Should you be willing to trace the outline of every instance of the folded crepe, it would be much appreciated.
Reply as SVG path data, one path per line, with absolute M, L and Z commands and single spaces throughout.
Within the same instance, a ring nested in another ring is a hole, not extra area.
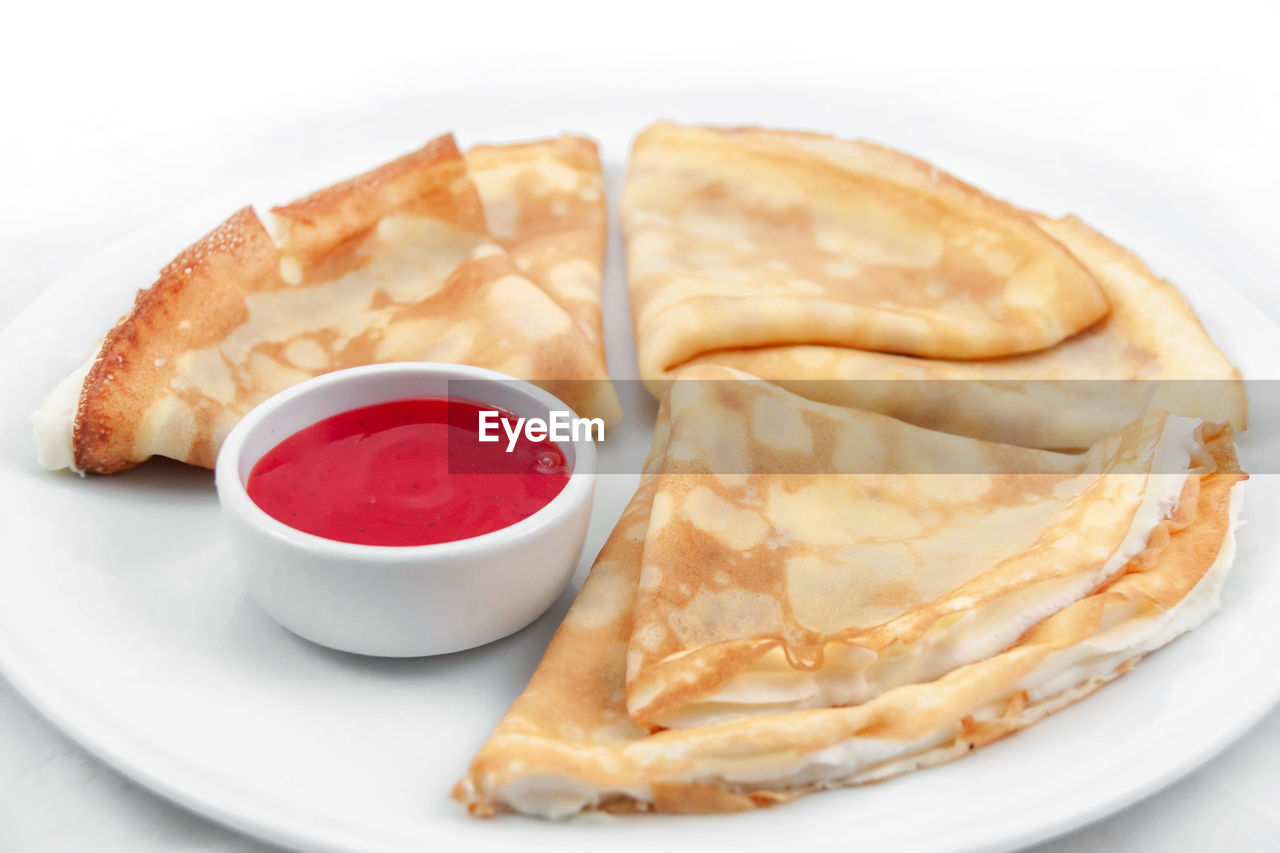
M 948 661 L 949 648 L 909 638 L 924 654 L 944 658 L 855 705 L 764 713 L 750 708 L 680 728 L 652 730 L 635 722 L 627 710 L 628 675 L 635 670 L 634 648 L 645 627 L 642 599 L 652 592 L 647 554 L 656 524 L 674 512 L 659 496 L 679 475 L 664 470 L 671 459 L 682 459 L 680 426 L 664 406 L 643 483 L 614 530 L 529 684 L 480 751 L 453 795 L 478 816 L 509 810 L 547 817 L 564 817 L 584 810 L 694 812 L 724 812 L 767 806 L 825 788 L 869 782 L 953 759 L 1033 723 L 1128 671 L 1138 659 L 1200 623 L 1213 612 L 1234 552 L 1233 530 L 1239 506 L 1240 479 L 1229 427 L 1197 424 L 1191 463 L 1173 508 L 1148 530 L 1142 547 L 1093 589 L 1034 617 L 1035 623 L 980 660 Z M 1098 530 L 1112 532 L 1113 508 L 1088 490 L 1078 497 L 1088 523 L 1062 553 L 1104 559 L 1111 546 L 1092 547 Z M 890 491 L 842 506 L 847 518 L 885 517 L 883 504 L 895 504 L 908 519 L 916 509 L 903 495 Z M 865 456 L 913 452 L 930 439 L 916 433 L 903 444 L 872 442 Z M 947 632 L 981 610 L 972 602 L 933 621 L 933 630 Z M 1146 445 L 1153 423 L 1112 441 L 1111 456 Z M 827 592 L 831 598 L 859 597 L 834 570 Z M 702 551 L 694 551 L 684 567 L 694 578 L 708 571 Z M 1076 484 L 1074 476 L 1023 474 L 1033 481 Z M 946 566 L 927 565 L 907 578 L 928 581 Z M 1150 480 L 1139 472 L 1113 474 L 1114 479 Z M 875 576 L 885 565 L 872 559 L 865 568 Z M 709 537 L 737 536 L 735 524 Z M 733 578 L 740 569 L 731 565 L 721 568 Z M 890 527 L 883 538 L 904 537 Z M 877 435 L 886 439 L 895 431 L 885 427 Z M 976 454 L 990 460 L 993 447 Z M 711 514 L 718 523 L 731 516 Z
M 622 206 L 642 377 L 658 376 L 701 354 L 722 349 L 785 344 L 826 344 L 936 358 L 986 358 L 1039 350 L 1055 344 L 1106 316 L 1109 302 L 1090 270 L 1016 209 L 909 156 L 866 142 L 850 142 L 813 134 L 746 128 L 719 129 L 658 123 L 642 132 L 635 141 Z
M 784 384 L 795 392 L 816 399 L 880 412 L 929 428 L 1032 447 L 1080 450 L 1154 409 L 1231 424 L 1238 432 L 1247 426 L 1247 406 L 1239 373 L 1214 345 L 1184 298 L 1138 259 L 1073 216 L 1057 220 L 1001 206 L 1016 222 L 1031 223 L 1055 249 L 1047 257 L 1066 251 L 1090 272 L 1108 298 L 1111 313 L 1092 326 L 1044 350 L 974 361 L 963 355 L 922 358 L 882 351 L 858 341 L 798 335 L 790 321 L 776 319 L 776 303 L 783 298 L 810 300 L 808 280 L 776 278 L 771 293 L 746 284 L 738 288 L 735 311 L 756 315 L 760 327 L 745 335 L 731 325 L 713 343 L 665 308 L 704 302 L 701 269 L 714 262 L 717 282 L 755 283 L 758 269 L 797 265 L 811 250 L 796 246 L 795 227 L 786 219 L 747 216 L 715 200 L 723 193 L 702 171 L 686 168 L 670 143 L 644 154 L 629 176 L 624 215 L 642 375 L 657 397 L 680 368 L 698 364 L 722 364 Z M 632 189 L 650 182 L 646 171 L 686 185 L 683 197 L 701 195 L 704 200 L 677 219 L 668 214 L 655 218 Z M 825 151 L 882 151 L 867 145 L 804 135 L 754 131 L 782 144 Z M 720 136 L 723 146 L 734 146 L 743 133 L 658 126 L 660 136 Z M 746 162 L 725 156 L 722 168 L 733 170 L 732 185 L 752 188 L 759 179 Z M 717 232 L 739 234 L 750 230 L 751 252 L 705 236 Z M 890 154 L 874 165 L 896 175 Z M 916 211 L 924 228 L 932 221 L 931 214 Z M 831 183 L 827 191 L 846 191 Z
M 806 397 L 877 411 L 930 428 L 1025 446 L 1080 449 L 1152 410 L 1161 409 L 1196 418 L 1229 422 L 1237 432 L 1247 428 L 1247 402 L 1240 374 L 1212 342 L 1190 306 L 1172 284 L 1156 276 L 1140 259 L 1072 216 L 1056 220 L 1036 216 L 1041 227 L 1064 244 L 1096 273 L 1113 306 L 1106 320 L 1050 349 L 1032 354 L 975 362 L 918 359 L 831 346 L 790 346 L 724 350 L 694 359 L 690 364 L 721 364 L 771 379 Z
M 607 238 L 607 220 L 601 163 L 595 143 L 584 137 L 564 135 L 556 138 L 525 143 L 474 146 L 465 155 L 468 171 L 480 194 L 489 231 L 524 274 L 544 288 L 573 317 L 583 335 L 603 349 L 602 314 L 603 265 Z
M 576 318 L 584 315 L 585 286 L 572 303 L 558 303 L 552 287 L 534 283 L 487 231 L 482 203 L 452 136 L 444 136 L 393 162 L 272 211 L 273 235 L 249 207 L 241 210 L 177 257 L 107 336 L 96 356 L 58 387 L 35 418 L 43 463 L 108 474 L 127 469 L 156 454 L 210 468 L 223 438 L 243 413 L 270 395 L 310 377 L 344 367 L 392 361 L 446 361 L 487 367 L 539 383 L 584 415 L 615 421 L 621 412 L 607 374 L 601 342 L 588 336 Z M 529 235 L 540 215 L 517 190 L 490 189 L 497 205 L 515 205 Z M 530 254 L 530 271 L 555 277 L 556 266 L 544 268 Z M 575 265 L 583 249 L 566 249 L 566 263 Z M 481 156 L 498 165 L 502 152 L 489 148 Z M 589 217 L 579 211 L 574 218 L 584 230 Z
M 811 402 L 770 384 L 721 367 L 687 370 L 671 387 L 668 404 L 671 427 L 647 530 L 628 658 L 628 713 L 640 725 L 670 727 L 705 724 L 741 715 L 863 702 L 898 684 L 934 679 L 958 665 L 984 659 L 1008 646 L 1036 622 L 1092 591 L 1145 548 L 1154 529 L 1176 511 L 1197 450 L 1196 421 L 1156 411 L 1078 456 L 996 444 L 914 427 L 881 415 Z

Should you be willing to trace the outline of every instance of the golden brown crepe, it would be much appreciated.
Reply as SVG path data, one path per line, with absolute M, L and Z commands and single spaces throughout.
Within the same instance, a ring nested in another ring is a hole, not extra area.
M 1035 221 L 1093 270 L 1108 296 L 1113 310 L 1105 320 L 1050 349 L 1036 353 L 986 361 L 929 360 L 831 346 L 790 346 L 724 350 L 696 358 L 691 364 L 724 364 L 777 382 L 806 397 L 878 411 L 925 427 L 1026 446 L 1071 449 L 1083 448 L 1154 409 L 1231 424 L 1237 432 L 1247 427 L 1247 404 L 1241 376 L 1210 339 L 1190 306 L 1173 285 L 1155 275 L 1141 260 L 1073 216 L 1055 220 L 1036 215 Z
M 474 146 L 465 155 L 469 173 L 479 192 L 490 232 L 524 274 L 544 288 L 574 318 L 583 334 L 603 349 L 601 309 L 604 258 L 607 238 L 607 217 L 601 164 L 595 143 L 585 137 L 564 135 L 555 138 L 525 143 Z
M 481 201 L 451 136 L 445 136 L 398 160 L 274 210 L 275 241 L 249 207 L 238 212 L 172 262 L 107 337 L 85 377 L 74 418 L 72 468 L 104 474 L 124 470 L 156 454 L 210 468 L 224 436 L 244 412 L 273 393 L 312 376 L 345 367 L 392 361 L 447 361 L 487 367 L 539 383 L 582 414 L 615 422 L 620 413 L 599 342 L 588 337 L 570 312 L 524 274 L 487 232 Z
M 661 122 L 643 131 L 635 141 L 621 210 L 628 243 L 628 266 L 642 377 L 658 377 L 707 352 L 761 346 L 825 344 L 935 358 L 971 359 L 1013 355 L 1048 348 L 1104 317 L 1109 309 L 1104 291 L 1087 268 L 1016 209 L 912 157 L 869 143 L 804 133 L 747 128 L 686 127 Z
M 1196 452 L 1195 421 L 1156 411 L 1079 456 L 1013 447 L 921 429 L 880 415 L 811 402 L 734 371 L 706 368 L 685 372 L 672 386 L 668 401 L 671 430 L 647 532 L 628 660 L 628 712 L 642 726 L 683 727 L 749 714 L 863 702 L 898 684 L 934 679 L 951 669 L 998 653 L 1039 620 L 1087 594 L 1146 547 L 1150 533 L 1176 510 Z
M 1056 220 L 1013 208 L 910 158 L 877 146 L 809 134 L 747 128 L 715 129 L 657 124 L 639 136 L 622 206 L 641 375 L 656 396 L 684 366 L 723 364 L 785 385 L 802 396 L 879 412 L 934 429 L 1033 447 L 1081 449 L 1155 409 L 1247 427 L 1247 409 L 1241 376 L 1214 345 L 1182 296 L 1134 256 L 1073 217 Z M 1035 317 L 1061 316 L 1060 335 L 1035 347 L 1003 346 L 1002 330 L 1023 329 L 1029 298 Z M 1111 312 L 1098 321 L 1094 300 L 1073 273 L 1079 267 L 1101 288 Z M 1028 297 L 1023 270 L 1058 270 L 1061 287 L 1049 287 L 1044 276 Z M 955 344 L 950 328 L 972 333 L 981 345 Z M 927 341 L 923 346 L 905 346 L 897 339 L 914 330 Z
M 1234 553 L 1233 527 L 1240 479 L 1229 429 L 1203 424 L 1197 431 L 1196 475 L 1186 478 L 1176 513 L 1155 526 L 1144 548 L 1120 572 L 1087 595 L 1043 619 L 1009 647 L 985 659 L 960 666 L 935 680 L 895 687 L 858 705 L 745 716 L 718 723 L 652 732 L 631 720 L 626 709 L 627 656 L 635 631 L 636 596 L 644 585 L 642 564 L 656 493 L 662 487 L 670 430 L 663 411 L 644 481 L 598 558 L 582 590 L 527 687 L 481 749 L 453 795 L 479 816 L 509 810 L 560 818 L 583 810 L 695 812 L 728 812 L 772 805 L 824 788 L 868 782 L 953 759 L 1030 724 L 1126 672 L 1141 657 L 1204 620 L 1216 607 L 1218 592 Z

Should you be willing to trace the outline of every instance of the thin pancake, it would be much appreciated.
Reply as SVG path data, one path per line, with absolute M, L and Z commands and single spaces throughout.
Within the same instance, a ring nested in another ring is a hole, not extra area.
M 539 382 L 583 414 L 615 420 L 619 412 L 598 343 L 588 339 L 566 311 L 521 272 L 487 233 L 480 201 L 452 138 L 445 136 L 394 162 L 274 210 L 278 242 L 274 242 L 251 209 L 241 210 L 178 257 L 108 335 L 85 380 L 75 418 L 73 466 L 80 470 L 112 474 L 157 454 L 210 468 L 224 436 L 241 415 L 265 397 L 307 378 L 336 369 L 377 362 L 428 360 L 475 364 Z
M 870 143 L 802 133 L 748 128 L 719 129 L 658 123 L 642 132 L 635 142 L 621 210 L 628 243 L 628 265 L 642 377 L 658 376 L 710 351 L 767 345 L 826 344 L 936 358 L 988 358 L 1048 348 L 1104 317 L 1109 307 L 1100 285 L 1083 265 L 1015 208 L 906 155 Z
M 749 714 L 863 702 L 898 684 L 935 679 L 956 666 L 986 658 L 1005 648 L 1034 623 L 1089 593 L 1147 546 L 1152 530 L 1176 511 L 1191 471 L 1197 421 L 1154 412 L 1080 456 L 1025 449 L 920 429 L 880 415 L 815 403 L 734 371 L 706 368 L 681 374 L 669 393 L 671 434 L 648 528 L 628 659 L 628 712 L 642 726 L 682 727 Z
M 723 364 L 780 383 L 796 393 L 824 401 L 876 411 L 928 428 L 1031 447 L 1081 449 L 1157 408 L 1204 420 L 1227 421 L 1239 432 L 1247 427 L 1247 404 L 1241 376 L 1210 339 L 1191 307 L 1173 285 L 1155 275 L 1141 260 L 1073 216 L 1057 220 L 1036 216 L 1035 221 L 1094 271 L 1113 307 L 1105 320 L 1050 349 L 1031 354 L 979 362 L 913 358 L 844 347 L 800 346 L 727 349 L 701 356 L 693 364 Z M 660 395 L 663 381 L 649 382 Z
M 1202 438 L 1216 471 L 1199 479 L 1194 511 L 1165 522 L 1151 540 L 1158 548 L 1138 556 L 1114 582 L 1044 620 L 1009 649 L 986 660 L 964 666 L 935 681 L 895 688 L 862 705 L 754 717 L 708 726 L 651 733 L 630 721 L 624 705 L 626 658 L 649 508 L 659 478 L 648 476 L 623 515 L 528 686 L 479 753 L 453 795 L 480 816 L 508 809 L 557 818 L 590 808 L 614 811 L 725 812 L 767 806 L 821 789 L 876 780 L 956 758 L 1030 724 L 1128 671 L 1136 660 L 1198 624 L 1212 612 L 1233 553 L 1233 521 L 1238 505 L 1238 474 L 1229 430 L 1203 427 Z M 661 423 L 648 471 L 655 472 L 666 445 Z
M 603 349 L 601 308 L 604 258 L 607 238 L 607 215 L 601 165 L 596 144 L 583 136 L 564 135 L 550 139 L 502 145 L 477 145 L 465 153 L 468 170 L 482 200 L 489 231 L 524 274 L 540 286 L 573 316 L 583 334 Z

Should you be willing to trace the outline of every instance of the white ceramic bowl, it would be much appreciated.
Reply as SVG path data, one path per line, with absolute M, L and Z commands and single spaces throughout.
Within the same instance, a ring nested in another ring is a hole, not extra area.
M 401 657 L 439 654 L 471 648 L 507 636 L 532 622 L 553 603 L 573 574 L 585 538 L 593 496 L 596 453 L 590 440 L 560 443 L 572 470 L 569 481 L 558 495 L 536 513 L 508 527 L 468 539 L 420 546 L 373 546 L 339 542 L 299 531 L 271 517 L 254 503 L 244 487 L 255 464 L 282 440 L 317 421 L 352 409 L 412 397 L 449 395 L 449 381 L 470 380 L 465 395 L 454 385 L 453 395 L 490 403 L 521 416 L 547 418 L 550 411 L 570 409 L 552 395 L 529 383 L 482 368 L 438 363 L 392 363 L 355 368 L 322 375 L 278 393 L 249 412 L 227 436 L 217 459 L 216 483 L 234 554 L 246 569 L 249 591 L 262 608 L 288 630 L 322 645 L 360 654 Z

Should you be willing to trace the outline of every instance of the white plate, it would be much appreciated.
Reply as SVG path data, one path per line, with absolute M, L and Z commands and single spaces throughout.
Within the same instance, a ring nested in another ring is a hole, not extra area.
M 1088 700 L 962 761 L 874 786 L 817 795 L 777 809 L 725 818 L 650 816 L 553 824 L 515 817 L 475 822 L 447 797 L 449 789 L 525 681 L 572 596 L 570 590 L 542 620 L 518 635 L 480 650 L 427 660 L 383 661 L 346 656 L 309 645 L 278 628 L 249 602 L 224 544 L 210 474 L 161 461 L 117 477 L 85 479 L 47 474 L 35 466 L 26 416 L 168 258 L 233 208 L 225 198 L 156 224 L 111 248 L 54 287 L 0 335 L 0 396 L 8 409 L 0 429 L 0 516 L 5 546 L 0 571 L 0 668 L 32 703 L 76 740 L 145 785 L 203 814 L 268 840 L 309 849 L 465 849 L 645 850 L 732 845 L 745 853 L 801 838 L 809 850 L 888 849 L 903 851 L 1006 848 L 1046 838 L 1112 812 L 1189 771 L 1243 732 L 1280 698 L 1280 674 L 1256 663 L 1280 659 L 1280 627 L 1272 603 L 1280 599 L 1280 544 L 1266 527 L 1280 509 L 1280 477 L 1255 477 L 1247 488 L 1246 517 L 1265 521 L 1241 531 L 1238 563 L 1227 586 L 1223 613 Z M 1133 219 L 1122 235 L 1180 282 L 1227 353 L 1250 376 L 1270 376 L 1280 361 L 1280 331 L 1195 259 Z M 254 188 L 276 200 L 402 150 L 394 141 L 345 149 L 331 164 L 308 162 L 291 177 Z M 634 376 L 634 360 L 615 236 L 606 313 L 614 375 Z M 635 476 L 604 477 L 579 578 L 629 496 Z M 610 455 L 640 458 L 647 443 L 653 403 L 629 387 L 627 427 L 612 432 Z M 1037 187 L 1037 175 L 1010 173 L 979 159 L 979 179 L 1005 190 Z M 618 181 L 627 132 L 645 117 L 630 116 L 602 134 Z M 1241 446 L 1246 461 L 1263 425 L 1256 420 Z M 537 126 L 493 130 L 495 138 L 539 132 Z

